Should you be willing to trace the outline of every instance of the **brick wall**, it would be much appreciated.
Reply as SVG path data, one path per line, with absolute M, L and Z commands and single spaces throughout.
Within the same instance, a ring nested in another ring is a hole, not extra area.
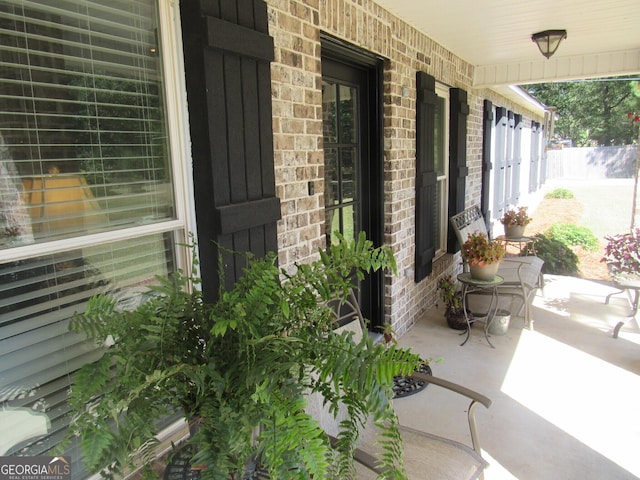
M 457 260 L 448 254 L 434 263 L 434 274 L 418 285 L 413 281 L 415 206 L 415 79 L 417 70 L 427 72 L 446 85 L 467 90 L 471 112 L 468 118 L 468 164 L 470 173 L 467 183 L 467 204 L 477 203 L 480 197 L 482 141 L 482 101 L 490 97 L 497 105 L 506 106 L 484 91 L 471 91 L 473 67 L 370 0 L 267 0 L 271 33 L 275 42 L 275 60 L 272 65 L 273 117 L 277 193 L 281 200 L 283 217 L 278 227 L 280 264 L 284 267 L 314 259 L 318 248 L 324 245 L 323 173 L 320 32 L 324 32 L 384 58 L 384 206 L 385 242 L 393 248 L 398 262 L 399 275 L 386 281 L 386 315 L 401 334 L 436 300 L 435 278 L 457 267 Z

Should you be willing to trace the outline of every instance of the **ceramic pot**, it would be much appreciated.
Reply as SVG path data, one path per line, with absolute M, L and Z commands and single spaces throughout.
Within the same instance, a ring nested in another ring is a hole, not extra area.
M 505 225 L 504 228 L 505 232 L 505 236 L 507 239 L 514 238 L 522 238 L 524 235 L 524 233 L 526 226 L 518 225 L 508 225 L 510 226 Z
M 470 265 L 470 271 L 471 277 L 477 280 L 486 281 L 490 281 L 494 279 L 497 273 L 499 266 L 499 262 L 495 262 L 490 264 L 474 265 Z

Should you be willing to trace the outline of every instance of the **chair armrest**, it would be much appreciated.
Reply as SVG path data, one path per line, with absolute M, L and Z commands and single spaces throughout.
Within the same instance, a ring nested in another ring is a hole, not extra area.
M 417 372 L 413 372 L 412 377 L 447 389 L 464 396 L 474 401 L 483 405 L 488 408 L 492 405 L 492 400 L 485 396 L 475 391 L 463 386 L 447 380 L 427 374 Z
M 481 404 L 488 408 L 491 406 L 492 402 L 489 398 L 475 391 L 447 380 L 443 379 L 419 372 L 413 372 L 412 377 L 441 387 L 466 397 L 471 400 L 468 410 L 468 420 L 473 449 L 481 456 L 481 449 L 475 416 L 475 408 L 477 404 Z
M 474 416 L 474 409 L 476 405 L 481 404 L 488 408 L 492 402 L 489 398 L 475 391 L 444 379 L 425 374 L 419 372 L 415 372 L 412 377 L 431 384 L 436 385 L 468 398 L 471 400 L 468 413 L 471 435 L 473 446 L 473 452 L 468 446 L 452 440 L 430 434 L 427 432 L 419 432 L 412 429 L 403 429 L 406 431 L 412 431 L 417 433 L 432 441 L 443 442 L 447 445 L 454 445 L 463 452 L 469 452 L 482 468 L 486 467 L 487 463 L 482 457 L 481 450 L 478 440 Z M 353 454 L 354 458 L 358 464 L 362 465 L 366 469 L 366 473 L 358 469 L 358 478 L 367 479 L 373 479 L 372 473 L 378 476 L 387 473 L 381 468 L 377 457 L 362 448 L 357 447 Z M 328 436 L 334 448 L 337 447 L 337 439 L 332 436 Z M 414 476 L 409 478 L 427 478 L 423 475 L 419 476 Z M 475 475 L 469 478 L 479 478 Z

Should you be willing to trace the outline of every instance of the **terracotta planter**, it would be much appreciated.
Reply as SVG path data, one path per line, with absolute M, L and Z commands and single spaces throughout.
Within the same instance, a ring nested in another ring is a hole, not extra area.
M 504 228 L 505 233 L 505 237 L 508 239 L 515 238 L 522 238 L 524 235 L 524 233 L 526 226 L 520 225 L 505 225 Z
M 486 281 L 490 281 L 494 279 L 497 273 L 499 266 L 499 262 L 495 262 L 490 264 L 474 265 L 470 265 L 470 273 L 473 278 L 477 280 Z

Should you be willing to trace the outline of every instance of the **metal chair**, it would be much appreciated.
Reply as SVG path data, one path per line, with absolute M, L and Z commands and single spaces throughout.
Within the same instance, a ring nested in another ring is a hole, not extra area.
M 412 376 L 415 380 L 445 389 L 456 395 L 462 395 L 470 400 L 467 416 L 472 446 L 440 436 L 401 425 L 400 430 L 403 438 L 405 463 L 409 480 L 435 479 L 442 480 L 450 479 L 461 480 L 482 478 L 484 469 L 489 465 L 482 457 L 480 442 L 475 419 L 475 409 L 479 403 L 489 409 L 492 402 L 486 396 L 467 388 L 444 379 L 416 371 Z M 368 425 L 361 433 L 360 441 L 354 456 L 357 466 L 357 479 L 373 479 L 383 473 L 377 464 L 376 457 L 377 450 L 376 439 L 378 433 L 373 425 Z M 365 328 L 366 322 L 362 315 L 355 293 L 351 290 L 345 299 L 338 298 L 330 303 L 336 313 L 337 328 L 354 332 L 356 339 L 368 334 Z M 329 435 L 335 435 L 335 430 L 329 429 Z M 424 394 L 424 402 L 429 401 L 429 396 Z M 402 402 L 401 398 L 393 401 Z
M 536 256 L 520 256 L 516 257 L 506 257 L 500 264 L 497 274 L 503 277 L 504 281 L 498 288 L 498 295 L 521 299 L 522 303 L 521 311 L 523 308 L 526 327 L 532 328 L 533 324 L 530 307 L 537 289 L 544 287 L 544 281 L 542 270 L 545 261 Z M 460 245 L 464 244 L 470 234 L 480 232 L 489 236 L 484 218 L 480 209 L 477 205 L 465 210 L 451 217 L 450 222 Z

